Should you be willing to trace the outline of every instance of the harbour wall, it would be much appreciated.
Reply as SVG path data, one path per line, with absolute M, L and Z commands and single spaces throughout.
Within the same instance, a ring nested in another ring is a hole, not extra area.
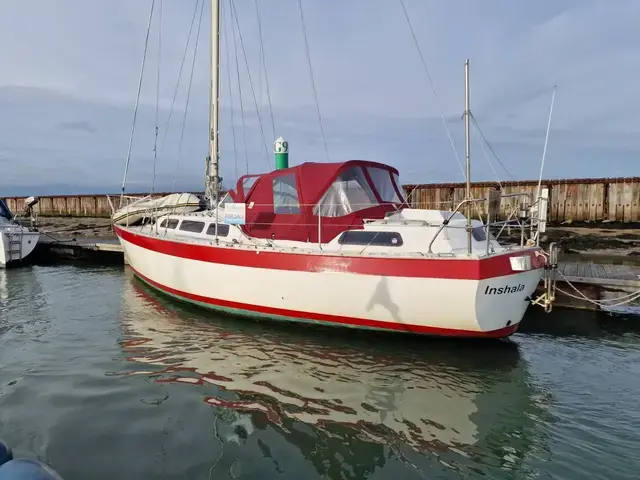
M 601 221 L 605 220 L 625 223 L 640 222 L 640 177 L 544 180 L 541 186 L 549 189 L 548 217 L 550 222 L 578 221 Z M 41 196 L 35 210 L 39 216 L 91 217 L 110 217 L 111 207 L 106 194 L 90 195 L 65 195 Z M 421 208 L 451 210 L 465 197 L 465 183 L 444 183 L 440 184 L 404 185 L 410 205 L 414 208 Z M 501 182 L 503 194 L 527 193 L 535 198 L 538 182 L 532 180 Z M 472 182 L 472 193 L 474 198 L 488 198 L 489 191 L 501 187 L 495 182 Z M 501 216 L 504 218 L 517 207 L 517 200 L 513 198 L 504 198 L 501 207 Z M 15 213 L 22 211 L 25 197 L 7 197 L 7 205 Z M 487 202 L 481 202 L 476 205 L 481 213 L 486 213 Z M 118 194 L 108 195 L 116 207 L 119 201 Z M 128 194 L 128 196 L 142 198 L 148 193 Z M 164 192 L 157 192 L 154 197 L 168 195 Z

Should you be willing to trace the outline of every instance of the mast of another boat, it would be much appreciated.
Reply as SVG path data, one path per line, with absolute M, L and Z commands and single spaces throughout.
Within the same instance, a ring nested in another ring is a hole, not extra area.
M 471 187 L 470 176 L 471 172 L 470 165 L 470 95 L 469 72 L 469 61 L 467 58 L 465 65 L 465 146 L 466 168 L 466 194 L 467 240 L 467 244 L 468 254 L 471 255 L 472 251 L 472 225 L 471 221 L 472 205 Z
M 219 85 L 220 81 L 220 0 L 211 0 L 211 40 L 210 44 L 211 64 L 210 92 L 209 139 L 209 158 L 207 164 L 206 187 L 206 199 L 208 200 L 210 208 L 215 208 L 216 216 L 215 237 L 217 242 L 218 232 L 218 206 L 220 190 L 219 163 L 219 97 L 220 89 Z

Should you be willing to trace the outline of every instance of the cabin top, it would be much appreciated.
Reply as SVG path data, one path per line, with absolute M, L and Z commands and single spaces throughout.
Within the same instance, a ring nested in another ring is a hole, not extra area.
M 347 228 L 362 228 L 364 218 L 371 219 L 383 218 L 388 212 L 397 210 L 405 201 L 397 170 L 390 166 L 376 162 L 360 160 L 352 160 L 338 163 L 322 163 L 308 162 L 288 168 L 257 175 L 245 175 L 238 180 L 235 190 L 228 191 L 233 202 L 247 204 L 247 223 L 244 227 L 248 234 L 257 237 L 317 242 L 320 234 L 322 242 L 327 242 Z

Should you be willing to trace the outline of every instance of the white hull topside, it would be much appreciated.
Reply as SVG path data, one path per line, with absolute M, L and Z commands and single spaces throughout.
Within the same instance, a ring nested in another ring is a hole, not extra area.
M 359 256 L 334 252 L 302 253 L 291 248 L 276 249 L 262 246 L 207 242 L 155 233 L 149 228 L 115 226 L 129 264 L 136 274 L 152 286 L 177 298 L 210 308 L 245 315 L 337 325 L 450 336 L 472 336 L 505 337 L 515 332 L 542 277 L 543 269 L 538 248 L 528 248 L 485 256 L 444 256 L 397 258 L 379 255 Z M 529 256 L 532 266 L 523 271 L 513 270 L 508 257 Z
M 39 232 L 33 232 L 28 230 L 24 227 L 17 225 L 10 224 L 6 225 L 0 225 L 0 268 L 5 268 L 23 261 L 26 257 L 32 253 L 36 246 L 40 236 Z M 19 241 L 21 244 L 12 244 L 10 240 Z

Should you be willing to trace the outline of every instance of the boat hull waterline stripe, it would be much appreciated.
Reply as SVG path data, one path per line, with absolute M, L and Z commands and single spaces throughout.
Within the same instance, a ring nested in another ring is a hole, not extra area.
M 394 323 L 358 318 L 337 316 L 317 313 L 297 311 L 242 303 L 206 297 L 181 291 L 156 282 L 145 276 L 130 266 L 135 275 L 145 283 L 161 292 L 184 301 L 214 310 L 224 311 L 241 315 L 255 317 L 266 317 L 270 319 L 298 322 L 307 322 L 331 325 L 420 334 L 438 336 L 492 338 L 503 338 L 511 335 L 517 331 L 519 323 L 496 330 L 490 331 L 479 331 L 461 330 L 408 324 Z
M 227 247 L 181 242 L 133 233 L 122 227 L 114 226 L 116 234 L 122 239 L 141 248 L 170 256 L 211 263 L 263 269 L 310 272 L 332 272 L 393 277 L 456 279 L 465 280 L 481 280 L 521 273 L 513 270 L 509 258 L 517 256 L 530 256 L 534 269 L 542 268 L 544 259 L 536 256 L 537 248 L 479 259 L 431 258 L 399 258 L 359 257 L 344 255 L 291 253 L 287 252 L 269 251 L 264 248 L 253 250 L 240 247 Z

